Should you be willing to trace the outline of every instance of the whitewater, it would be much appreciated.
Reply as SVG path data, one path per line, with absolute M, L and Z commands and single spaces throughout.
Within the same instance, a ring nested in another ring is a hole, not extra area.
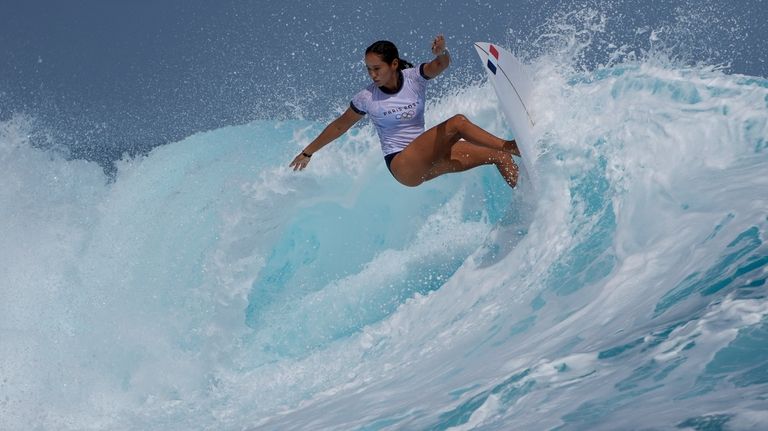
M 0 430 L 273 430 L 744 429 L 768 428 L 768 174 L 768 79 L 728 73 L 720 67 L 674 60 L 663 52 L 631 53 L 618 46 L 611 61 L 590 70 L 574 66 L 580 47 L 576 33 L 565 49 L 527 56 L 534 78 L 537 184 L 510 189 L 492 167 L 442 177 L 415 188 L 401 187 L 386 171 L 373 127 L 367 122 L 317 154 L 307 170 L 293 173 L 286 165 L 326 124 L 307 120 L 262 120 L 200 133 L 117 163 L 116 175 L 106 176 L 101 165 L 68 157 L 66 149 L 33 145 L 32 136 L 41 133 L 34 117 L 18 113 L 0 124 Z M 425 115 L 428 127 L 460 112 L 496 135 L 511 136 L 490 84 L 469 81 L 430 99 Z

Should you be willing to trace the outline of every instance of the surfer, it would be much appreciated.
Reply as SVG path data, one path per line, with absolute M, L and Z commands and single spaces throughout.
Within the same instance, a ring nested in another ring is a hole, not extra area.
M 495 136 L 474 124 L 463 115 L 458 114 L 425 131 L 424 116 L 426 85 L 428 81 L 442 73 L 450 64 L 450 56 L 443 36 L 439 35 L 433 40 L 431 51 L 436 57 L 430 62 L 421 64 L 417 70 L 411 63 L 400 58 L 396 46 L 390 41 L 377 41 L 365 50 L 365 62 L 368 74 L 374 82 L 355 95 L 346 111 L 328 125 L 290 164 L 294 171 L 306 168 L 313 154 L 342 135 L 367 114 L 370 115 L 379 137 L 386 164 L 390 172 L 397 181 L 406 186 L 413 187 L 444 174 L 464 171 L 483 165 L 494 164 L 509 186 L 514 188 L 518 178 L 518 168 L 512 157 L 520 153 L 514 140 L 505 140 Z

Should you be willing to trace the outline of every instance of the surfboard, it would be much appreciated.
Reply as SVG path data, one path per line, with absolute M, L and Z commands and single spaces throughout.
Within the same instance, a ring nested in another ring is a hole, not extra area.
M 488 74 L 489 80 L 492 84 L 498 97 L 502 112 L 513 132 L 515 140 L 521 153 L 522 165 L 521 169 L 526 171 L 531 180 L 532 184 L 536 185 L 536 177 L 533 129 L 536 124 L 535 116 L 532 110 L 531 100 L 533 84 L 525 66 L 511 53 L 497 45 L 485 42 L 476 42 L 475 48 Z

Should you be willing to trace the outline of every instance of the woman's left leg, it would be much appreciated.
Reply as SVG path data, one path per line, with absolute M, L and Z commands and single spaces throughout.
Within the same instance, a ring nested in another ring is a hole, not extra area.
M 423 182 L 449 172 L 458 172 L 485 164 L 496 164 L 500 172 L 512 188 L 517 182 L 517 168 L 510 154 L 520 154 L 515 141 L 506 141 L 491 134 L 472 123 L 462 115 L 456 115 L 423 133 L 394 158 L 390 167 L 395 178 L 401 183 L 407 186 L 417 186 Z M 454 151 L 456 145 L 460 146 Z

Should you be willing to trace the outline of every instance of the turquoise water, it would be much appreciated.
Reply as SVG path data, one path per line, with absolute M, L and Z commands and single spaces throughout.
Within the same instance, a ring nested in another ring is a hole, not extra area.
M 685 66 L 656 55 L 625 59 L 590 72 L 566 68 L 561 57 L 544 55 L 531 60 L 536 79 L 538 193 L 511 192 L 492 167 L 440 178 L 413 190 L 397 185 L 383 165 L 374 130 L 366 123 L 314 157 L 308 170 L 295 174 L 286 164 L 325 124 L 308 121 L 261 121 L 204 132 L 155 149 L 146 156 L 119 161 L 115 178 L 105 177 L 101 166 L 30 145 L 35 120 L 20 114 L 0 124 L 0 317 L 0 428 L 76 430 L 187 429 L 493 430 L 500 429 L 762 429 L 768 426 L 768 305 L 765 282 L 768 277 L 768 80 L 729 74 L 708 66 Z M 509 135 L 490 85 L 474 82 L 432 99 L 426 113 L 429 125 L 459 111 L 496 134 Z

